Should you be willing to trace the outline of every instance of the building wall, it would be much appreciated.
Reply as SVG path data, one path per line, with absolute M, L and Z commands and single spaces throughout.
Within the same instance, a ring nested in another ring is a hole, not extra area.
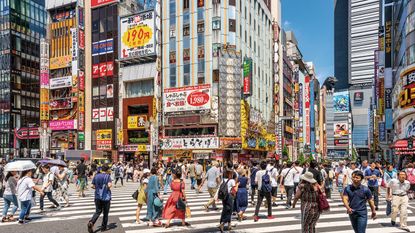
M 334 74 L 338 81 L 335 85 L 335 89 L 347 89 L 349 84 L 348 82 L 349 66 L 348 40 L 349 30 L 349 10 L 349 0 L 335 0 L 334 17 L 334 70 Z

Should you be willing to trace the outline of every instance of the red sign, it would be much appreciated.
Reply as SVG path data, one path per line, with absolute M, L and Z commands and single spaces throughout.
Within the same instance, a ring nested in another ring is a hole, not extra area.
M 187 100 L 189 104 L 189 105 L 194 106 L 200 106 L 204 105 L 209 102 L 209 96 L 208 94 L 204 92 L 196 91 L 197 92 L 193 92 L 188 95 Z
M 85 49 L 85 35 L 83 30 L 79 30 L 79 38 L 78 36 L 79 44 L 79 48 L 81 49 Z
M 305 92 L 304 90 L 305 112 L 305 119 L 306 131 L 305 140 L 305 144 L 309 144 L 310 142 L 310 133 L 311 135 L 310 128 L 310 77 L 306 75 L 305 80 L 304 86 Z
M 79 71 L 79 90 L 84 91 L 85 89 L 85 73 L 83 71 Z
M 114 3 L 119 1 L 117 0 L 91 0 L 91 8 L 93 8 L 109 4 Z
M 94 64 L 92 68 L 92 77 L 95 78 L 110 76 L 113 76 L 114 63 L 111 61 L 109 62 L 105 62 L 97 64 Z
M 15 135 L 18 139 L 22 140 L 33 139 L 38 139 L 39 137 L 39 133 L 38 128 L 21 128 L 15 131 Z
M 250 85 L 251 85 L 250 82 L 250 77 L 244 77 L 243 88 L 243 92 L 246 93 L 250 93 L 251 88 Z

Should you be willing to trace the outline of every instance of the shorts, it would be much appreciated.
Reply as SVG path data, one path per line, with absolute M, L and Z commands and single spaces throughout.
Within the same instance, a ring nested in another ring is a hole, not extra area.
M 337 184 L 338 191 L 339 193 L 343 193 L 343 183 L 342 182 Z
M 278 187 L 272 187 L 271 194 L 271 196 L 276 197 L 278 196 Z
M 197 179 L 196 182 L 197 180 L 197 184 L 199 187 L 202 183 L 202 179 Z
M 211 198 L 212 198 L 216 195 L 217 189 L 218 188 L 208 188 L 208 192 L 209 192 Z
M 82 192 L 85 188 L 86 184 L 86 178 L 78 178 L 79 186 L 79 188 Z

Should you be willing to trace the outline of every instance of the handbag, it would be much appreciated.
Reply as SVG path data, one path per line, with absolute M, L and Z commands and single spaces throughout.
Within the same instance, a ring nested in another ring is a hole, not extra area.
M 163 205 L 163 203 L 159 196 L 156 194 L 155 193 L 155 197 L 153 203 L 155 206 L 161 208 Z
M 138 199 L 138 195 L 139 193 L 138 189 L 132 194 L 132 198 L 136 200 Z
M 323 192 L 319 189 L 318 194 L 318 205 L 320 212 L 327 211 L 331 210 L 330 209 L 330 208 L 327 198 Z
M 187 210 L 186 209 L 186 204 L 181 197 L 179 197 L 177 202 L 176 203 L 176 209 L 183 211 Z M 182 188 L 181 190 L 182 185 L 182 182 L 180 182 L 180 192 L 182 195 Z
M 386 210 L 386 216 L 389 216 L 390 215 L 392 211 L 392 207 L 390 206 L 392 205 L 390 200 L 387 200 L 386 203 L 387 203 Z
M 191 211 L 189 207 L 187 205 L 185 214 L 186 218 L 191 218 Z

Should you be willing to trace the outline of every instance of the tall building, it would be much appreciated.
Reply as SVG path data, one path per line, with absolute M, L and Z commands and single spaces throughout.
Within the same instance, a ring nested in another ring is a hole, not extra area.
M 40 67 L 40 39 L 45 37 L 46 33 L 46 23 L 45 0 L 26 0 L 22 1 L 2 0 L 0 2 L 0 76 L 0 157 L 12 158 L 14 156 L 23 157 L 36 156 L 40 156 L 39 145 L 39 105 L 40 91 L 39 87 Z
M 376 0 L 366 0 L 368 1 L 354 0 L 347 1 L 336 1 L 335 8 L 335 75 L 339 77 L 336 86 L 336 90 L 340 91 L 348 86 L 343 84 L 348 80 L 349 92 L 351 97 L 352 127 L 352 142 L 359 154 L 363 158 L 367 158 L 369 154 L 370 141 L 369 134 L 371 117 L 368 113 L 372 103 L 372 88 L 375 75 L 374 69 L 375 61 L 375 52 L 378 48 L 378 32 L 380 16 L 379 14 L 380 6 L 380 1 Z M 342 41 L 346 42 L 344 38 L 347 38 L 347 43 L 337 43 Z M 347 80 L 343 75 L 347 73 Z M 355 99 L 354 96 L 360 97 Z
M 164 158 L 175 157 L 191 157 L 201 159 L 208 159 L 215 155 L 220 159 L 224 157 L 231 160 L 246 159 L 252 157 L 264 157 L 269 153 L 273 154 L 275 149 L 275 131 L 266 127 L 276 119 L 271 119 L 273 110 L 273 67 L 272 63 L 273 53 L 272 20 L 269 6 L 264 1 L 193 1 L 187 0 L 179 1 L 162 1 L 163 59 L 162 63 L 163 107 L 163 138 L 161 144 Z
M 41 87 L 41 124 L 42 134 L 47 137 L 42 137 L 42 149 L 44 156 L 53 155 L 62 158 L 65 150 L 81 150 L 85 149 L 85 92 L 88 91 L 85 85 L 85 33 L 84 4 L 83 0 L 65 2 L 57 0 L 49 0 L 45 2 L 48 15 L 48 27 L 47 40 L 42 43 L 42 68 L 42 76 L 40 81 Z

